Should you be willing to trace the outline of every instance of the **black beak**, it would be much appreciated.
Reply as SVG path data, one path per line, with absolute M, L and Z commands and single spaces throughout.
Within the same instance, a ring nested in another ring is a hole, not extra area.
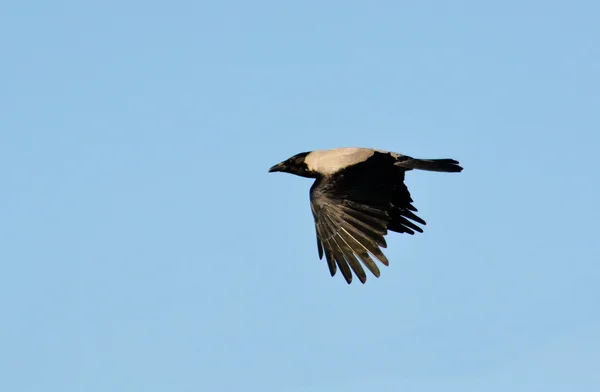
M 285 166 L 282 161 L 282 163 L 279 163 L 273 166 L 269 169 L 269 173 L 276 172 L 280 172 L 285 171 Z

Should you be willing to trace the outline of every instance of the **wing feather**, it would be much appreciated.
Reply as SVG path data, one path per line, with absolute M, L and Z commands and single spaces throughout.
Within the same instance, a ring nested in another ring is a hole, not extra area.
M 369 254 L 373 256 L 385 265 L 390 264 L 379 247 L 386 245 L 384 236 L 387 232 L 387 212 L 366 206 L 360 207 L 355 203 L 332 203 L 331 200 L 321 198 L 312 201 L 313 212 L 315 220 L 318 247 L 324 250 L 331 276 L 335 275 L 338 266 L 347 283 L 352 283 L 352 271 L 361 282 L 365 283 L 367 278 L 363 265 L 376 277 L 380 277 L 380 271 Z
M 369 269 L 371 273 L 377 277 L 381 276 L 380 275 L 380 270 L 372 259 L 369 255 L 369 251 L 367 247 L 360 242 L 356 237 L 352 236 L 346 228 L 342 228 L 341 231 L 342 238 L 351 246 L 353 252 L 358 256 L 365 266 Z
M 343 252 L 336 241 L 334 237 L 332 237 L 332 243 L 330 244 L 330 248 L 334 257 L 335 261 L 343 275 L 349 285 L 352 281 L 352 274 L 348 264 L 344 256 Z
M 325 247 L 324 249 L 325 253 L 325 255 L 328 265 L 329 270 L 332 277 L 336 274 L 337 270 L 337 265 L 332 253 L 329 248 Z
M 354 272 L 362 283 L 366 283 L 366 275 L 360 263 L 357 259 L 355 255 L 355 251 L 347 240 L 343 234 L 344 232 L 343 226 L 340 231 L 336 237 L 336 242 L 339 246 L 342 251 L 344 257 Z

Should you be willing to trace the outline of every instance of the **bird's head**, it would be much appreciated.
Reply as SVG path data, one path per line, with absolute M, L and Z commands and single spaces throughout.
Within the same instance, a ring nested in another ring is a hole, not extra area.
M 286 160 L 275 165 L 269 169 L 269 172 L 285 172 L 304 177 L 311 178 L 315 178 L 317 173 L 310 171 L 305 161 L 306 156 L 311 152 L 304 152 L 295 155 L 291 157 Z

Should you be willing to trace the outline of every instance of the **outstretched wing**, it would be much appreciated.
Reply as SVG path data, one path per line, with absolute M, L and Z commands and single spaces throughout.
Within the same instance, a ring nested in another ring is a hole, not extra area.
M 370 255 L 374 256 L 385 265 L 390 264 L 379 247 L 387 247 L 384 237 L 387 233 L 388 216 L 385 211 L 348 200 L 334 200 L 317 189 L 315 193 L 311 193 L 311 207 L 315 221 L 319 259 L 325 255 L 331 275 L 335 275 L 338 267 L 348 283 L 352 283 L 352 270 L 363 284 L 366 280 L 366 275 L 361 262 L 377 277 L 381 276 L 379 269 Z

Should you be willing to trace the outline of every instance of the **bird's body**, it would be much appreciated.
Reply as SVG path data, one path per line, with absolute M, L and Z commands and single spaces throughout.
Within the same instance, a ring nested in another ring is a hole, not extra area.
M 319 257 L 325 255 L 331 275 L 334 276 L 338 267 L 349 284 L 352 280 L 352 270 L 363 284 L 367 279 L 362 264 L 378 278 L 380 272 L 371 255 L 385 265 L 390 264 L 380 249 L 387 247 L 384 237 L 388 231 L 412 234 L 423 231 L 417 224 L 425 225 L 425 221 L 416 215 L 411 196 L 404 182 L 405 172 L 414 169 L 443 172 L 458 172 L 463 171 L 456 160 L 448 159 L 422 160 L 396 153 L 380 150 L 364 148 L 340 148 L 329 150 L 320 150 L 298 154 L 272 167 L 269 172 L 280 171 L 316 179 L 310 190 L 311 208 L 315 222 Z

